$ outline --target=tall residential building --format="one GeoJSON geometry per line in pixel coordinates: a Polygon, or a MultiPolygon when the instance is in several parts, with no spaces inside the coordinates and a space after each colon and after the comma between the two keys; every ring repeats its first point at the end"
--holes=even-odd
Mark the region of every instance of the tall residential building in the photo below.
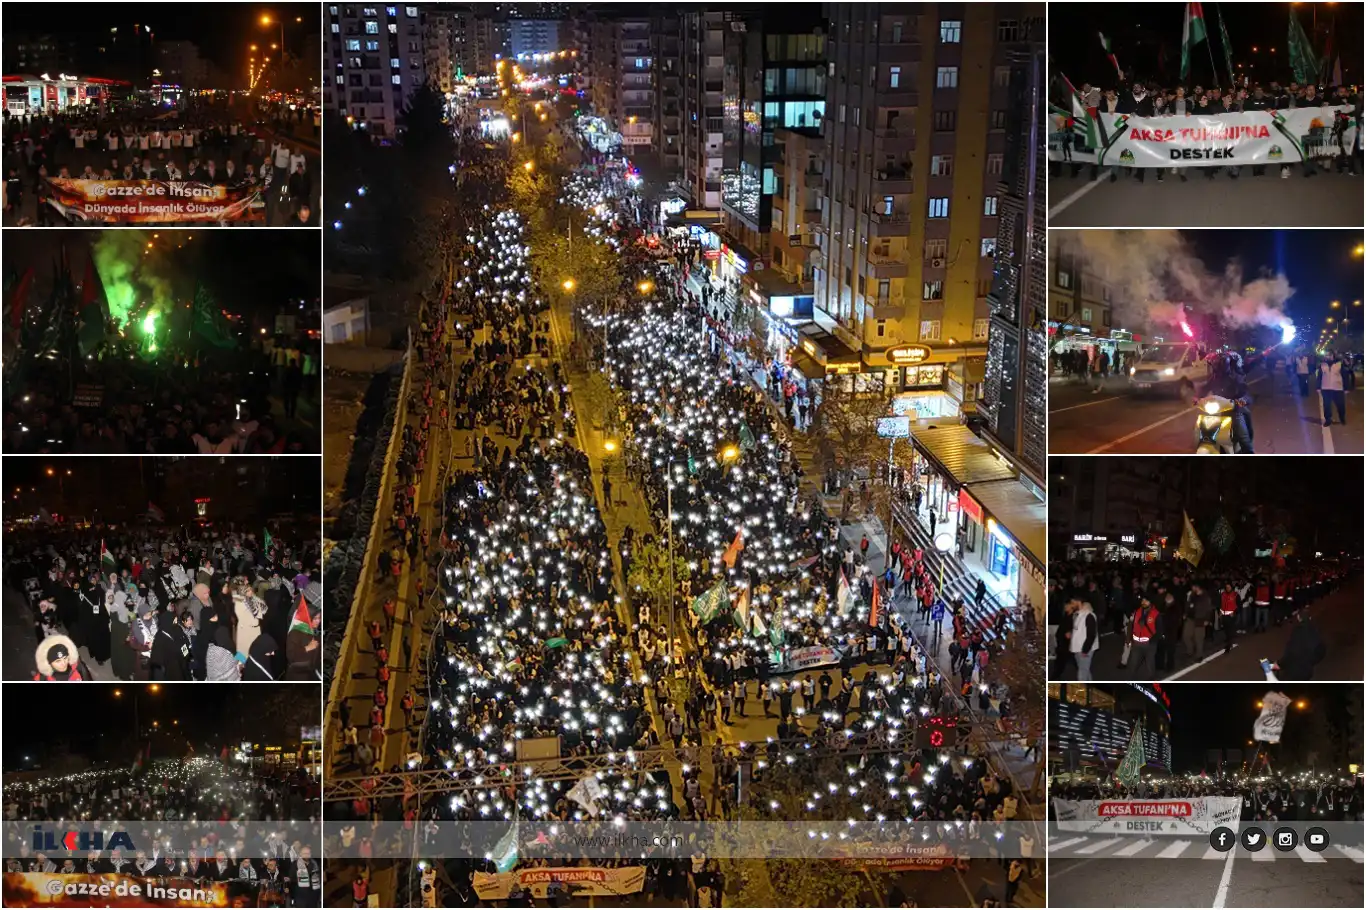
{"type": "Polygon", "coordinates": [[[680,14],[681,143],[680,186],[689,195],[693,208],[719,210],[721,203],[722,139],[722,91],[724,70],[723,43],[724,14],[720,10],[688,8],[680,14]]]}
{"type": "Polygon", "coordinates": [[[325,108],[344,114],[354,128],[365,130],[378,139],[397,135],[399,116],[411,95],[426,79],[421,11],[417,5],[393,6],[374,6],[354,4],[328,4],[326,8],[326,78],[324,86],[325,108]]]}
{"type": "Polygon", "coordinates": [[[1047,460],[1046,408],[1048,347],[1047,312],[1045,117],[1047,113],[1047,85],[1046,54],[1041,34],[1027,46],[1013,53],[1006,80],[1009,88],[1007,164],[999,185],[1000,211],[994,283],[989,296],[990,324],[985,380],[979,410],[987,422],[984,431],[1036,481],[1042,481],[1047,460]]]}
{"type": "Polygon", "coordinates": [[[954,416],[973,408],[984,370],[1001,197],[998,189],[1006,155],[1011,86],[1011,50],[1020,45],[1033,18],[1043,21],[1044,4],[832,4],[825,5],[830,21],[830,73],[825,121],[825,232],[815,277],[815,307],[833,322],[836,336],[862,354],[863,387],[903,395],[920,417],[954,416]]]}
{"type": "Polygon", "coordinates": [[[474,3],[473,34],[473,54],[477,73],[486,75],[493,74],[496,69],[496,60],[510,56],[510,47],[507,14],[504,4],[474,3]]]}
{"type": "MultiPolygon", "coordinates": [[[[1059,231],[1053,235],[1047,249],[1047,315],[1050,340],[1057,348],[1066,349],[1079,345],[1098,345],[1104,349],[1112,349],[1112,310],[1116,288],[1106,272],[1106,263],[1096,257],[1082,255],[1080,232],[1059,231]]],[[[1126,335],[1115,330],[1116,335],[1126,335]]]]}
{"type": "Polygon", "coordinates": [[[654,62],[652,57],[651,18],[647,15],[620,13],[614,7],[603,10],[591,24],[591,45],[590,62],[592,103],[597,113],[607,119],[611,127],[621,133],[623,145],[633,154],[652,151],[655,147],[654,110],[655,101],[654,62]]]}
{"type": "Polygon", "coordinates": [[[198,47],[194,42],[183,40],[167,40],[156,43],[153,59],[155,68],[161,74],[153,80],[164,85],[173,85],[192,90],[214,87],[208,84],[208,63],[201,55],[198,47]]]}
{"type": "Polygon", "coordinates": [[[560,22],[556,19],[532,18],[509,18],[508,23],[510,53],[516,59],[529,58],[533,56],[555,53],[560,49],[560,22]]]}
{"type": "Polygon", "coordinates": [[[435,88],[446,94],[453,92],[457,80],[456,74],[459,67],[456,50],[457,35],[463,32],[463,17],[469,14],[460,8],[437,6],[423,6],[422,11],[422,23],[425,72],[435,88]]]}
{"type": "Polygon", "coordinates": [[[653,18],[651,55],[654,62],[654,93],[652,119],[656,126],[655,144],[657,161],[664,174],[675,181],[679,178],[683,159],[682,136],[682,97],[681,14],[675,9],[662,5],[657,8],[653,18]]]}
{"type": "Polygon", "coordinates": [[[723,268],[722,277],[737,280],[768,255],[773,198],[778,189],[779,151],[773,136],[779,128],[818,135],[826,108],[827,57],[823,15],[815,3],[790,6],[769,5],[749,11],[728,11],[723,29],[722,126],[722,205],[727,244],[746,264],[730,275],[723,268]]]}
{"type": "Polygon", "coordinates": [[[824,144],[820,137],[803,130],[779,129],[773,134],[778,150],[776,188],[773,196],[769,247],[770,251],[768,267],[754,277],[761,284],[770,272],[777,273],[800,294],[809,295],[812,291],[815,261],[812,255],[817,249],[821,221],[820,192],[823,173],[824,144]]]}
{"type": "MultiPolygon", "coordinates": [[[[37,34],[6,31],[3,37],[3,51],[5,72],[9,74],[24,74],[37,76],[46,73],[55,78],[62,73],[75,73],[79,67],[77,41],[73,38],[55,34],[37,34]]],[[[95,72],[88,75],[109,77],[109,72],[95,72]]],[[[113,37],[117,37],[119,29],[115,28],[110,30],[113,37]]],[[[98,51],[105,52],[105,47],[101,46],[98,51]]],[[[104,58],[102,53],[99,58],[101,64],[104,58]]],[[[144,80],[148,74],[140,73],[144,80]]],[[[81,69],[81,75],[87,74],[81,69]]]]}

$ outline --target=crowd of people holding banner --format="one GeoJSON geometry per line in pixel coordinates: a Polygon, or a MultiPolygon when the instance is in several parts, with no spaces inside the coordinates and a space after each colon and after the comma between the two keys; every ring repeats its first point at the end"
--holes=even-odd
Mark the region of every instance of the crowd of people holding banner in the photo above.
{"type": "MultiPolygon", "coordinates": [[[[61,194],[50,182],[55,179],[85,181],[158,181],[195,183],[227,187],[245,198],[255,193],[259,197],[232,220],[289,225],[316,224],[316,153],[279,129],[287,124],[277,118],[271,129],[253,112],[236,112],[220,103],[171,110],[155,105],[90,106],[45,114],[5,115],[3,130],[5,179],[4,218],[6,226],[88,224],[75,212],[66,213],[61,194]]],[[[301,123],[307,112],[301,107],[294,113],[301,123]]],[[[203,224],[203,219],[185,219],[185,225],[203,224]]],[[[180,222],[158,220],[159,226],[170,227],[180,222]]]]}
{"type": "Polygon", "coordinates": [[[1284,680],[1308,680],[1329,649],[1305,609],[1337,589],[1360,569],[1342,561],[1299,557],[1279,565],[1233,564],[1200,570],[1183,561],[1090,563],[1057,561],[1049,565],[1048,624],[1053,631],[1056,655],[1049,679],[1091,679],[1090,665],[1102,634],[1118,633],[1126,643],[1120,664],[1145,681],[1178,669],[1178,660],[1197,661],[1238,644],[1242,635],[1251,637],[1288,623],[1296,626],[1277,662],[1277,677],[1284,680]]]}
{"type": "Polygon", "coordinates": [[[1120,117],[1155,119],[1165,129],[1179,130],[1185,124],[1168,118],[1202,118],[1202,123],[1214,123],[1220,115],[1264,111],[1280,117],[1292,129],[1278,145],[1274,145],[1249,168],[1239,164],[1189,164],[1183,160],[1169,167],[1156,166],[1152,161],[1118,152],[1104,158],[1111,182],[1125,175],[1142,182],[1151,170],[1158,182],[1171,175],[1185,183],[1194,174],[1210,180],[1225,172],[1228,177],[1274,175],[1290,177],[1293,161],[1300,160],[1300,172],[1307,177],[1332,170],[1358,176],[1363,172],[1360,127],[1362,112],[1362,94],[1347,84],[1325,87],[1291,81],[1249,84],[1243,87],[1145,83],[1140,80],[1124,80],[1102,87],[1085,81],[1078,90],[1063,78],[1065,102],[1055,108],[1049,150],[1055,172],[1066,166],[1074,177],[1088,163],[1096,172],[1096,151],[1115,144],[1115,124],[1120,117]],[[1287,112],[1311,110],[1308,119],[1287,112]],[[1303,127],[1304,134],[1292,132],[1303,127]]]}
{"type": "Polygon", "coordinates": [[[318,680],[321,672],[319,583],[320,544],[315,529],[303,524],[254,532],[195,528],[45,530],[7,535],[5,561],[6,584],[22,592],[31,607],[36,641],[32,679],[51,681],[89,681],[98,678],[162,681],[318,680]]]}
{"type": "Polygon", "coordinates": [[[131,769],[102,764],[75,773],[39,776],[28,774],[4,787],[5,820],[25,822],[21,831],[11,827],[4,846],[5,872],[68,875],[126,876],[132,879],[171,879],[205,883],[234,883],[249,888],[255,906],[321,906],[322,872],[320,859],[314,856],[319,784],[302,769],[254,767],[235,760],[228,745],[211,754],[148,760],[141,753],[131,769]],[[120,846],[59,857],[35,849],[26,834],[30,823],[55,822],[78,824],[104,819],[128,823],[127,834],[135,845],[148,844],[150,849],[123,850],[120,846]]]}
{"type": "Polygon", "coordinates": [[[1147,776],[1127,786],[1110,776],[1094,777],[1070,772],[1050,783],[1050,798],[1067,800],[1176,800],[1209,797],[1236,797],[1242,800],[1240,822],[1280,821],[1295,822],[1351,822],[1363,819],[1363,791],[1361,778],[1321,772],[1280,772],[1262,771],[1251,773],[1226,773],[1147,776]]]}

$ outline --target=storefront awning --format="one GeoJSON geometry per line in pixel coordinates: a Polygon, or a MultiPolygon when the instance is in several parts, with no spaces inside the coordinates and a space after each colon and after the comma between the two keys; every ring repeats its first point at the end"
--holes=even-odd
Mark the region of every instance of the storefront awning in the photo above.
{"type": "Polygon", "coordinates": [[[823,379],[826,375],[826,368],[800,348],[794,348],[791,353],[792,366],[809,380],[823,379]]]}
{"type": "Polygon", "coordinates": [[[1016,479],[1008,480],[981,482],[966,485],[969,494],[981,504],[983,508],[1028,555],[1041,570],[1045,566],[1046,543],[1046,505],[1016,479]]]}
{"type": "Polygon", "coordinates": [[[847,365],[861,365],[861,353],[847,346],[838,338],[824,329],[816,321],[804,321],[793,325],[799,335],[802,349],[819,362],[823,362],[826,366],[847,365]]]}
{"type": "Polygon", "coordinates": [[[916,448],[920,451],[958,486],[1002,480],[1014,480],[1016,472],[1005,459],[995,454],[992,448],[966,426],[951,424],[913,431],[912,440],[916,448]]]}
{"type": "Polygon", "coordinates": [[[677,227],[694,225],[710,227],[718,224],[721,220],[721,212],[712,210],[687,210],[667,217],[666,226],[677,227]]]}

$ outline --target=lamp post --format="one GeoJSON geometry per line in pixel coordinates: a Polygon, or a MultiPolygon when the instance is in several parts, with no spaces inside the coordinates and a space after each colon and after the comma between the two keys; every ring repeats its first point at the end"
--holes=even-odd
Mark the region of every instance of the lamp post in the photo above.
{"type": "MultiPolygon", "coordinates": [[[[933,542],[934,547],[940,554],[940,575],[938,588],[936,593],[940,599],[944,599],[944,579],[948,553],[954,542],[953,536],[948,530],[941,530],[935,536],[933,542]]],[[[942,614],[939,622],[935,623],[934,633],[937,640],[942,626],[942,614]]],[[[945,607],[947,610],[947,604],[945,600],[945,607]]]]}

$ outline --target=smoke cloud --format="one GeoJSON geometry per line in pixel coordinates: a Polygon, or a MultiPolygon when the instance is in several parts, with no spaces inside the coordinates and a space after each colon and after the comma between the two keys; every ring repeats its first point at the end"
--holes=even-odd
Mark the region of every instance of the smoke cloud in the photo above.
{"type": "Polygon", "coordinates": [[[1070,232],[1068,239],[1082,261],[1092,269],[1107,276],[1113,290],[1112,310],[1114,326],[1134,330],[1178,327],[1185,318],[1185,305],[1198,314],[1215,314],[1229,327],[1283,327],[1291,322],[1283,308],[1294,292],[1284,274],[1264,270],[1249,280],[1238,260],[1229,261],[1220,272],[1212,270],[1198,255],[1186,239],[1177,231],[1124,231],[1091,230],[1070,232]]]}
{"type": "Polygon", "coordinates": [[[147,233],[135,230],[103,231],[91,247],[91,253],[105,293],[111,317],[121,331],[136,317],[143,321],[150,315],[155,320],[174,308],[174,283],[169,267],[155,251],[147,255],[147,233]]]}

